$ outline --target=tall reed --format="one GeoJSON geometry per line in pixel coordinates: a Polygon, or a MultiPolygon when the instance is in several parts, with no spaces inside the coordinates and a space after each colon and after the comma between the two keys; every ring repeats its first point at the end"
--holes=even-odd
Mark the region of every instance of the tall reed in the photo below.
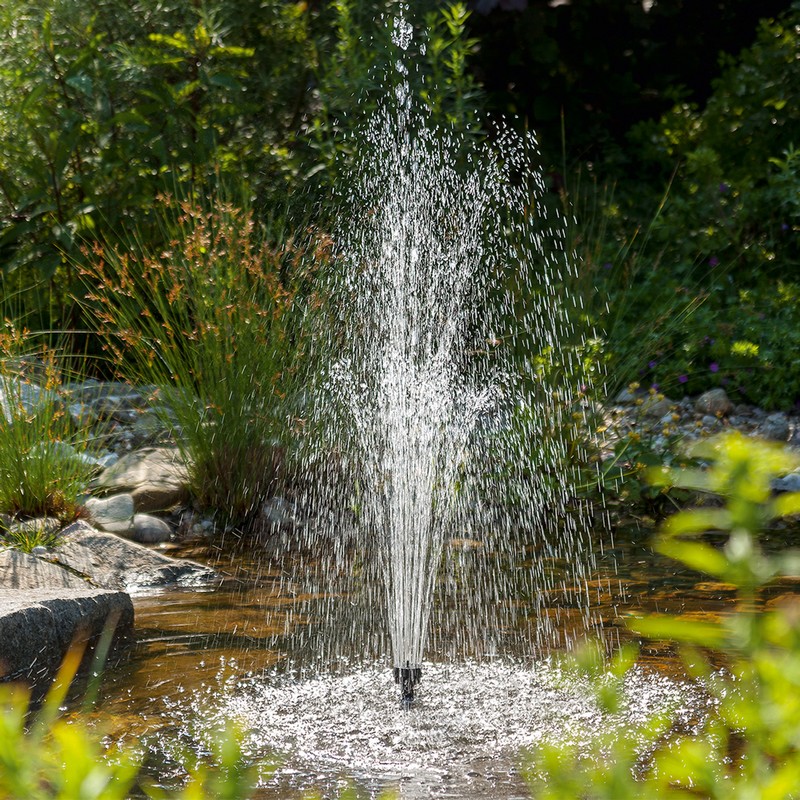
{"type": "Polygon", "coordinates": [[[168,245],[156,253],[135,238],[128,247],[96,247],[84,275],[90,288],[86,299],[97,315],[108,351],[125,379],[155,385],[163,410],[189,466],[192,493],[200,508],[216,511],[227,524],[246,527],[256,522],[263,500],[275,490],[288,441],[296,396],[295,370],[302,343],[300,320],[307,279],[318,250],[287,241],[273,246],[250,212],[224,202],[201,203],[162,198],[160,208],[168,245]]]}

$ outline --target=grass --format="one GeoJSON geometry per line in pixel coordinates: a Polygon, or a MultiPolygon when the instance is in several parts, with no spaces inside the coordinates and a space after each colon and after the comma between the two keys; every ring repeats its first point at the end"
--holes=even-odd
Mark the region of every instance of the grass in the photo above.
{"type": "Polygon", "coordinates": [[[307,279],[318,254],[313,246],[303,247],[290,240],[273,246],[250,212],[224,202],[192,203],[163,198],[160,210],[168,246],[156,253],[134,239],[129,248],[96,248],[85,276],[90,289],[87,300],[102,321],[107,350],[127,381],[157,385],[163,411],[189,466],[191,490],[198,507],[216,512],[226,524],[246,529],[257,524],[261,503],[273,493],[279,480],[286,453],[298,355],[302,352],[299,319],[307,279]]]}
{"type": "MultiPolygon", "coordinates": [[[[75,427],[58,392],[62,375],[57,351],[45,345],[34,349],[31,343],[34,337],[28,332],[13,327],[7,319],[0,341],[0,512],[16,519],[54,517],[63,522],[73,521],[80,513],[82,497],[93,469],[81,456],[88,442],[87,433],[75,427]]],[[[35,527],[15,532],[7,527],[2,535],[5,540],[25,549],[52,542],[50,535],[35,527]]]]}

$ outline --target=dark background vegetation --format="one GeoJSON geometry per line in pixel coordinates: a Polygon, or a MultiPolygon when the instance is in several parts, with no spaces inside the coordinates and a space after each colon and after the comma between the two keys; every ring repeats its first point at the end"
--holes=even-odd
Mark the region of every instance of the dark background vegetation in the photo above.
{"type": "MultiPolygon", "coordinates": [[[[797,2],[578,0],[474,0],[470,7],[424,0],[410,10],[426,54],[417,56],[412,78],[434,121],[491,137],[492,119],[502,116],[537,131],[552,195],[576,221],[571,234],[588,303],[585,324],[603,333],[597,350],[615,386],[633,380],[678,395],[720,384],[741,400],[789,410],[800,401],[800,326],[797,235],[800,228],[800,157],[796,148],[800,85],[797,2]]],[[[81,271],[93,247],[132,241],[156,253],[165,234],[156,210],[164,194],[182,199],[221,196],[253,209],[268,239],[285,242],[313,223],[325,230],[338,212],[332,189],[353,145],[351,134],[385,92],[384,75],[395,57],[385,20],[397,11],[392,2],[249,0],[100,0],[89,5],[78,0],[6,1],[0,10],[0,259],[4,312],[33,328],[93,330],[97,325],[81,271]]]]}

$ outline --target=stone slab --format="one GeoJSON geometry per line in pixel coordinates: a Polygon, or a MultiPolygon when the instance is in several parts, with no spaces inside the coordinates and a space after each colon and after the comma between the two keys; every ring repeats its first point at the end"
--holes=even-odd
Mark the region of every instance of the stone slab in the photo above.
{"type": "Polygon", "coordinates": [[[87,523],[77,522],[65,530],[62,544],[53,551],[53,557],[65,567],[88,578],[97,587],[131,590],[175,584],[186,586],[202,586],[217,579],[214,571],[198,563],[186,560],[176,560],[136,543],[114,535],[94,530],[87,523]]]}
{"type": "Polygon", "coordinates": [[[75,589],[62,588],[40,589],[24,589],[0,587],[0,681],[19,680],[32,687],[34,696],[41,697],[71,646],[80,643],[88,643],[87,655],[107,624],[115,626],[110,654],[116,660],[133,638],[134,613],[131,598],[124,592],[89,588],[75,589]]]}

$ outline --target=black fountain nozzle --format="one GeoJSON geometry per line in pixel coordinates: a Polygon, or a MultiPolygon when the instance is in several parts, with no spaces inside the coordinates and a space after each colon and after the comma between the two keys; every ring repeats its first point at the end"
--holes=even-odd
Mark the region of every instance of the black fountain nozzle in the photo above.
{"type": "Polygon", "coordinates": [[[394,667],[394,674],[395,683],[399,684],[401,688],[401,705],[408,710],[413,702],[415,695],[415,687],[421,680],[421,667],[411,667],[408,661],[405,667],[394,667]]]}

